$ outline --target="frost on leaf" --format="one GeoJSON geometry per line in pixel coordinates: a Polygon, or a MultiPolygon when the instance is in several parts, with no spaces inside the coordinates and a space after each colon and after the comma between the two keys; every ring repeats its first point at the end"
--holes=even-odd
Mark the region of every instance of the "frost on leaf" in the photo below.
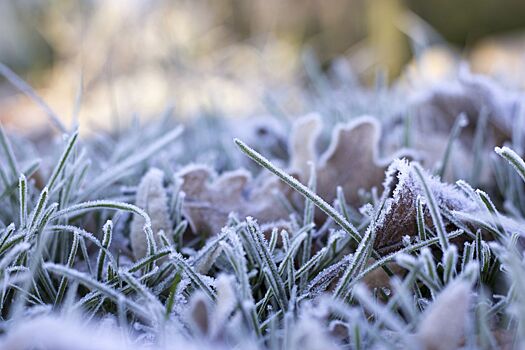
{"type": "Polygon", "coordinates": [[[394,158],[380,159],[378,152],[380,133],[380,126],[377,120],[371,117],[361,117],[347,124],[338,126],[333,131],[329,146],[323,154],[317,157],[315,150],[315,144],[320,132],[322,125],[319,115],[309,115],[300,119],[295,123],[290,142],[290,165],[292,169],[298,172],[302,182],[308,181],[309,173],[307,164],[309,160],[316,164],[317,178],[317,193],[330,204],[336,197],[336,186],[342,186],[348,203],[355,206],[361,205],[358,189],[369,190],[373,187],[380,186],[384,178],[385,170],[394,158]]]}
{"type": "MultiPolygon", "coordinates": [[[[337,284],[344,272],[348,267],[352,260],[353,256],[351,253],[338,262],[333,264],[319,273],[312,281],[308,287],[308,292],[312,298],[317,297],[327,291],[332,291],[336,288],[337,284]]],[[[383,269],[376,269],[364,275],[363,282],[370,288],[388,287],[390,284],[390,277],[383,269]]],[[[397,274],[402,274],[402,269],[396,263],[390,262],[385,264],[390,270],[397,274]]],[[[366,264],[366,268],[376,262],[373,258],[369,258],[366,264]]]]}
{"type": "Polygon", "coordinates": [[[181,189],[185,194],[185,199],[182,210],[190,225],[193,232],[207,234],[219,233],[222,227],[226,225],[230,212],[237,213],[240,217],[253,216],[263,223],[274,222],[288,218],[288,213],[279,196],[289,197],[292,192],[291,188],[281,182],[273,176],[266,176],[261,178],[253,179],[248,171],[241,169],[224,173],[217,177],[210,169],[204,166],[192,165],[180,170],[179,175],[183,181],[181,189]]]}
{"type": "Polygon", "coordinates": [[[301,180],[309,175],[309,169],[308,162],[317,160],[317,156],[315,144],[320,134],[322,128],[322,124],[320,116],[316,114],[309,114],[295,121],[291,133],[289,145],[290,159],[290,168],[298,171],[301,176],[301,180]]]}
{"type": "MultiPolygon", "coordinates": [[[[153,168],[148,171],[143,177],[138,187],[136,197],[136,206],[143,209],[151,218],[152,229],[156,240],[157,240],[156,234],[162,230],[166,233],[171,232],[171,224],[168,209],[168,198],[163,184],[164,178],[163,172],[159,169],[153,168]]],[[[147,239],[143,229],[145,222],[144,218],[138,215],[135,215],[131,224],[130,238],[133,252],[136,260],[146,256],[147,250],[147,239]]]]}
{"type": "Polygon", "coordinates": [[[308,291],[311,297],[316,297],[322,294],[327,290],[333,290],[336,284],[334,281],[338,280],[352,261],[353,256],[352,257],[351,253],[338,262],[333,264],[322,271],[314,278],[308,287],[308,291]]]}
{"type": "MultiPolygon", "coordinates": [[[[466,117],[468,124],[466,128],[462,130],[454,152],[451,155],[451,164],[462,165],[456,170],[469,169],[472,162],[472,154],[474,147],[483,147],[484,155],[487,157],[494,147],[512,139],[519,118],[521,95],[503,89],[490,79],[472,74],[468,72],[462,72],[457,80],[444,82],[414,98],[413,105],[414,116],[413,121],[413,147],[421,152],[427,166],[433,166],[436,162],[441,160],[453,125],[457,117],[462,114],[466,117]],[[476,128],[482,117],[487,118],[483,128],[483,145],[475,145],[476,128]]],[[[490,171],[490,167],[484,167],[481,178],[486,181],[490,171]]]]}
{"type": "Polygon", "coordinates": [[[217,300],[212,317],[211,331],[214,338],[219,338],[224,336],[225,330],[228,324],[229,318],[235,309],[237,301],[233,284],[233,276],[221,275],[217,279],[217,300]]]}
{"type": "MultiPolygon", "coordinates": [[[[416,175],[413,164],[405,160],[395,160],[387,170],[385,179],[383,196],[387,199],[380,215],[380,219],[377,225],[375,248],[385,252],[398,248],[402,243],[403,236],[417,236],[417,223],[416,202],[418,197],[425,199],[425,193],[416,175]]],[[[442,183],[438,179],[427,174],[427,183],[433,193],[439,207],[450,210],[474,211],[476,207],[475,203],[454,187],[448,184],[442,183]]],[[[425,203],[423,206],[424,222],[429,229],[434,227],[431,216],[425,203]]]]}
{"type": "Polygon", "coordinates": [[[438,296],[435,300],[425,311],[423,315],[423,319],[419,326],[416,336],[420,343],[422,349],[429,350],[451,350],[458,349],[461,341],[465,333],[465,329],[471,296],[471,289],[469,283],[464,281],[456,281],[448,285],[438,296]]]}
{"type": "Polygon", "coordinates": [[[333,338],[332,339],[322,326],[322,322],[310,314],[306,313],[300,317],[297,323],[291,332],[291,348],[295,349],[312,350],[335,350],[342,349],[333,338]]]}

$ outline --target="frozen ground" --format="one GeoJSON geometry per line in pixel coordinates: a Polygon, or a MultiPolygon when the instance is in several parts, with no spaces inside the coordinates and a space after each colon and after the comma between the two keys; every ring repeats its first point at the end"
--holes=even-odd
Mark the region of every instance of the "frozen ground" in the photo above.
{"type": "MultiPolygon", "coordinates": [[[[431,87],[408,89],[403,83],[363,89],[350,76],[318,75],[301,96],[311,114],[293,117],[277,105],[269,115],[239,120],[206,114],[182,123],[176,109],[142,125],[139,120],[128,126],[83,138],[48,112],[59,137],[25,137],[3,130],[0,134],[0,344],[3,349],[283,349],[519,349],[525,346],[525,272],[523,246],[525,205],[524,120],[522,93],[461,69],[456,78],[431,87]]],[[[10,75],[11,80],[31,96],[31,89],[10,75]]]]}

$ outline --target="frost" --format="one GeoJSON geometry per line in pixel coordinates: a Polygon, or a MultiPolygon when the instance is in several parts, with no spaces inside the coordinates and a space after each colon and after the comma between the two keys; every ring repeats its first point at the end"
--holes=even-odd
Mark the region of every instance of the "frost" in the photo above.
{"type": "Polygon", "coordinates": [[[47,316],[19,322],[0,343],[0,348],[12,350],[41,349],[65,350],[69,349],[82,350],[118,350],[125,349],[134,350],[145,349],[145,347],[138,346],[134,347],[122,338],[119,331],[115,328],[110,329],[109,325],[105,324],[103,328],[97,328],[92,325],[87,326],[78,320],[71,319],[61,319],[57,317],[47,316]]]}
{"type": "Polygon", "coordinates": [[[221,233],[210,240],[206,244],[200,251],[196,253],[192,261],[195,268],[198,273],[205,274],[213,265],[223,250],[220,243],[226,238],[226,234],[221,232],[221,233]]]}
{"type": "Polygon", "coordinates": [[[327,331],[318,320],[305,313],[298,321],[291,331],[292,331],[290,348],[296,349],[313,350],[334,350],[343,349],[337,343],[333,337],[330,337],[327,331]]]}
{"type": "Polygon", "coordinates": [[[469,309],[471,297],[471,288],[468,282],[460,281],[454,281],[441,292],[436,299],[425,311],[421,322],[416,333],[416,337],[421,343],[422,349],[429,350],[452,350],[457,349],[465,333],[465,327],[467,320],[467,314],[469,309]]]}
{"type": "Polygon", "coordinates": [[[507,160],[513,167],[519,175],[524,182],[525,180],[525,163],[514,151],[507,147],[501,147],[503,148],[496,147],[495,150],[496,153],[507,160]]]}
{"type": "MultiPolygon", "coordinates": [[[[416,203],[418,197],[424,198],[425,194],[416,176],[413,164],[405,160],[395,160],[387,170],[385,179],[383,196],[386,200],[386,204],[380,214],[380,218],[377,228],[376,248],[387,252],[401,246],[404,235],[414,236],[418,235],[416,203]]],[[[468,212],[476,209],[476,204],[457,189],[451,185],[443,183],[428,174],[424,175],[439,207],[451,210],[462,210],[468,212]]],[[[426,204],[423,204],[424,221],[425,226],[430,228],[434,227],[431,216],[426,204]]]]}
{"type": "Polygon", "coordinates": [[[217,301],[212,318],[212,333],[215,338],[223,336],[224,330],[228,323],[229,319],[235,308],[238,301],[233,285],[233,280],[230,276],[224,275],[220,275],[217,279],[216,283],[217,287],[217,301]]]}
{"type": "MultiPolygon", "coordinates": [[[[467,222],[474,225],[476,227],[486,229],[489,231],[497,231],[498,229],[493,222],[493,218],[486,212],[478,210],[473,212],[457,211],[452,212],[453,215],[461,221],[467,222]]],[[[507,234],[516,234],[525,237],[525,228],[523,220],[519,220],[506,216],[499,214],[498,219],[499,223],[507,234]]]]}
{"type": "Polygon", "coordinates": [[[333,282],[342,275],[343,272],[345,271],[352,261],[353,257],[352,255],[348,255],[337,263],[330,266],[321,272],[315,277],[307,288],[312,297],[317,296],[326,291],[333,282]]]}
{"type": "Polygon", "coordinates": [[[182,130],[169,117],[105,134],[78,139],[74,132],[59,139],[69,141],[63,152],[49,150],[60,143],[41,139],[37,147],[24,137],[0,134],[0,273],[1,349],[204,349],[392,349],[495,348],[501,344],[520,347],[524,341],[519,325],[525,324],[523,246],[525,208],[523,146],[523,117],[514,93],[469,75],[425,92],[415,111],[395,85],[370,91],[342,82],[339,75],[321,82],[323,90],[304,111],[319,111],[295,120],[263,117],[243,120],[202,114],[188,120],[180,142],[172,142],[182,130]],[[433,153],[434,161],[423,158],[422,164],[379,156],[385,154],[411,154],[390,148],[393,138],[414,151],[433,153]],[[481,162],[499,139],[497,151],[515,170],[492,154],[491,164],[481,162]],[[487,169],[498,175],[486,182],[475,178],[487,169]],[[455,182],[458,168],[468,172],[466,179],[455,182]],[[33,157],[37,150],[46,153],[40,166],[33,157]],[[325,214],[313,218],[314,206],[325,214]],[[409,116],[399,128],[400,113],[409,116]],[[479,302],[469,310],[474,294],[479,302]],[[373,110],[375,117],[358,117],[373,110]],[[328,147],[318,155],[317,149],[326,143],[328,147]],[[130,245],[136,257],[132,262],[130,245]]]}

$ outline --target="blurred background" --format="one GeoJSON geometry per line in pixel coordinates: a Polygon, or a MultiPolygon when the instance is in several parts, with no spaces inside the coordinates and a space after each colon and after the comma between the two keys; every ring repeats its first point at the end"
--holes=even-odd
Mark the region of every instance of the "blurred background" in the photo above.
{"type": "MultiPolygon", "coordinates": [[[[334,67],[343,67],[361,84],[372,85],[379,75],[391,84],[409,83],[414,86],[448,78],[463,60],[469,63],[473,71],[495,76],[511,86],[523,87],[525,47],[525,1],[521,0],[230,0],[88,0],[84,1],[0,0],[0,61],[29,83],[57,114],[68,123],[78,119],[83,133],[124,123],[135,116],[146,118],[160,114],[166,107],[173,106],[181,119],[205,113],[241,117],[269,113],[268,109],[277,106],[292,114],[305,113],[300,97],[303,89],[308,89],[308,76],[334,67]]],[[[0,77],[0,119],[4,125],[24,132],[48,123],[41,108],[0,77]]]]}

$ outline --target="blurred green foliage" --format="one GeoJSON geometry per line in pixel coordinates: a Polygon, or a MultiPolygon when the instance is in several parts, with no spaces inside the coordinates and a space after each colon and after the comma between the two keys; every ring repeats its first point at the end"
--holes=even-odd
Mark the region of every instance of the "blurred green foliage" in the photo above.
{"type": "Polygon", "coordinates": [[[449,42],[457,45],[461,47],[473,45],[477,41],[487,36],[498,34],[511,31],[523,31],[525,28],[525,1],[520,0],[408,0],[405,2],[409,8],[425,20],[449,42]]]}

